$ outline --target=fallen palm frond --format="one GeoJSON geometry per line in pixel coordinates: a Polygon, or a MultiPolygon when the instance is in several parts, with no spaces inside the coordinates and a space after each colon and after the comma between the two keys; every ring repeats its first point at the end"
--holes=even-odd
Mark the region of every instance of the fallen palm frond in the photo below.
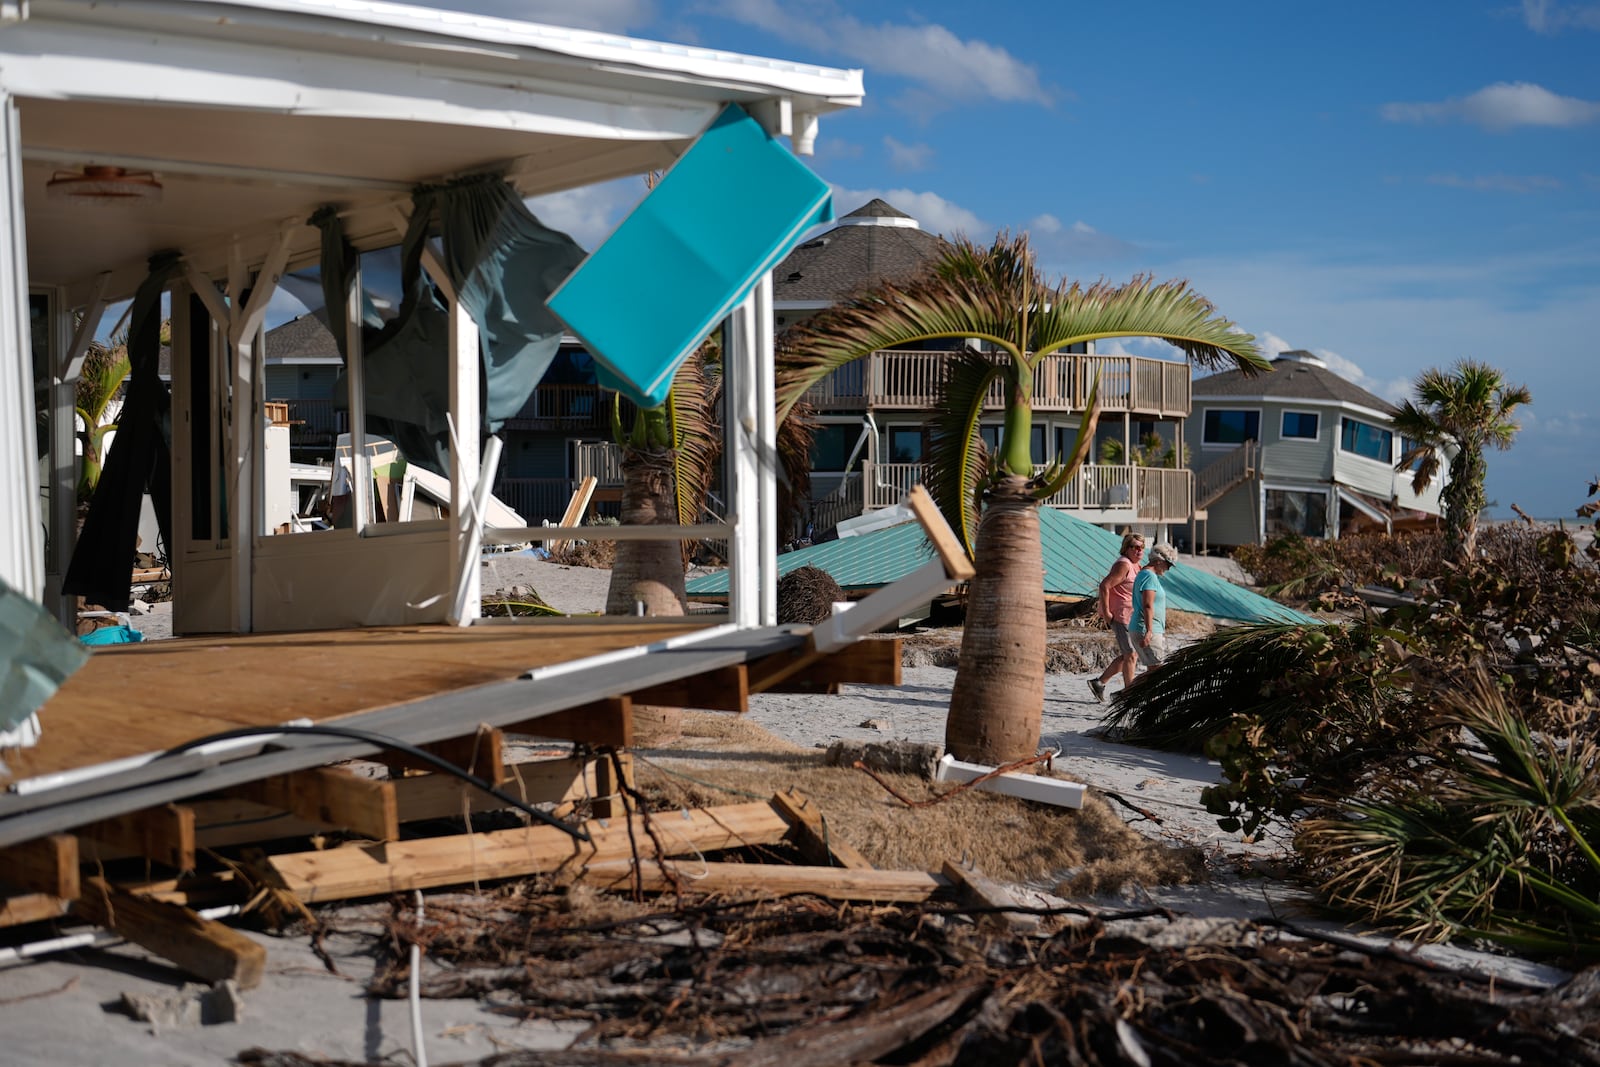
{"type": "Polygon", "coordinates": [[[1320,633],[1331,639],[1339,635],[1341,627],[1277,623],[1223,628],[1175,652],[1156,670],[1151,671],[1114,697],[1102,723],[1121,732],[1126,741],[1171,750],[1201,752],[1208,739],[1228,726],[1235,715],[1249,715],[1271,722],[1306,711],[1303,695],[1281,684],[1288,677],[1313,670],[1316,645],[1308,636],[1320,633]]]}
{"type": "Polygon", "coordinates": [[[1408,935],[1436,939],[1458,936],[1488,936],[1523,951],[1586,958],[1600,957],[1600,770],[1600,746],[1576,716],[1551,716],[1554,729],[1536,733],[1480,667],[1456,689],[1441,693],[1440,731],[1422,750],[1423,760],[1409,770],[1381,774],[1360,800],[1338,804],[1338,814],[1304,823],[1295,843],[1331,903],[1371,920],[1403,927],[1408,935]]]}

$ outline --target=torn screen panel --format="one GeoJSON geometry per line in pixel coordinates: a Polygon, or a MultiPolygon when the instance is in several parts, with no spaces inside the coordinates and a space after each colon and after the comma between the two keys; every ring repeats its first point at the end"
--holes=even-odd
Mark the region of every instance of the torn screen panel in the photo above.
{"type": "Polygon", "coordinates": [[[643,407],[663,404],[675,371],[717,323],[745,299],[757,281],[791,250],[808,228],[833,218],[830,188],[740,108],[730,104],[615,231],[550,297],[549,304],[605,370],[600,380],[643,407]]]}

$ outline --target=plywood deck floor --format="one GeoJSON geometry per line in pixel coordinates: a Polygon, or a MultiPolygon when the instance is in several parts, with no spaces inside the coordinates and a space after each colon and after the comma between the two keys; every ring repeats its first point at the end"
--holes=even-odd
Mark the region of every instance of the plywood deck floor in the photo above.
{"type": "Polygon", "coordinates": [[[43,736],[38,746],[3,753],[10,774],[0,773],[0,787],[9,781],[167,749],[193,739],[242,726],[276,725],[301,716],[320,721],[516,677],[531,668],[570,661],[608,651],[648,643],[701,628],[689,623],[619,624],[615,621],[559,625],[433,626],[386,627],[322,632],[201,637],[99,648],[40,710],[43,736]]]}

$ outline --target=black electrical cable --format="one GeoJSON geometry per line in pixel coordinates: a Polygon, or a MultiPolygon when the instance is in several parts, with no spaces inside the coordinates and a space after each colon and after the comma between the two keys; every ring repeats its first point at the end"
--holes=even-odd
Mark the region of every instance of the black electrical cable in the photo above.
{"type": "Polygon", "coordinates": [[[570,825],[508,794],[467,770],[420,747],[400,740],[358,729],[321,724],[244,727],[217,733],[189,741],[167,750],[161,756],[176,755],[207,744],[239,738],[285,734],[323,735],[360,741],[379,748],[401,752],[427,763],[439,770],[459,778],[496,799],[570,835],[575,839],[587,842],[592,839],[585,830],[570,825]]]}

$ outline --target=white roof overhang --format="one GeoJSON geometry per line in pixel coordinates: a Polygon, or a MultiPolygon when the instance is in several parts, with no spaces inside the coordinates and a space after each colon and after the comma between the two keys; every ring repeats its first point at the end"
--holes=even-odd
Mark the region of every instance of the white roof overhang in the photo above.
{"type": "MultiPolygon", "coordinates": [[[[364,0],[31,0],[22,18],[0,19],[0,89],[15,98],[20,112],[30,281],[65,286],[80,300],[97,274],[111,270],[110,297],[130,294],[153,252],[180,248],[202,271],[222,272],[235,257],[259,263],[284,226],[297,227],[319,205],[335,201],[345,207],[347,232],[359,243],[393,243],[396,203],[405,201],[412,185],[481,172],[505,173],[529,197],[670,166],[728,101],[744,104],[771,132],[813,137],[816,116],[861,102],[862,74],[600,34],[364,0]],[[44,186],[54,171],[92,164],[152,170],[165,188],[162,201],[107,209],[47,199],[44,186]]],[[[314,256],[317,234],[308,228],[294,235],[295,258],[314,256]]]]}

